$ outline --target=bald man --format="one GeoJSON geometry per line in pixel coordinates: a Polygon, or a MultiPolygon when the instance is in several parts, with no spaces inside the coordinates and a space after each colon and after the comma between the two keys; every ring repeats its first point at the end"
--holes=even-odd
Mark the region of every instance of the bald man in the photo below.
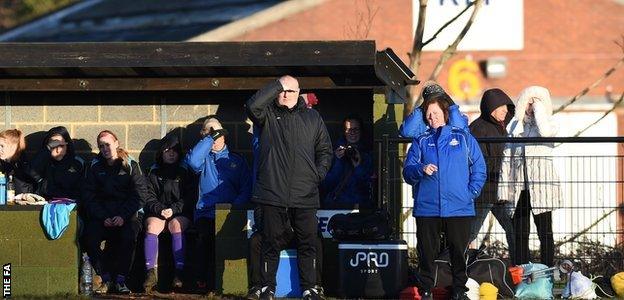
{"type": "Polygon", "coordinates": [[[319,194],[318,185],[324,178],[330,167],[333,154],[330,138],[323,120],[316,110],[308,109],[304,100],[299,96],[300,90],[298,81],[294,77],[286,75],[264,87],[247,101],[247,113],[254,124],[259,130],[259,145],[257,177],[253,192],[252,201],[258,204],[262,213],[262,276],[263,286],[260,299],[275,299],[275,277],[279,261],[279,252],[282,246],[277,242],[290,221],[296,236],[300,283],[304,299],[321,299],[320,288],[316,286],[316,267],[315,262],[316,252],[317,224],[316,211],[319,206],[319,194]]]}

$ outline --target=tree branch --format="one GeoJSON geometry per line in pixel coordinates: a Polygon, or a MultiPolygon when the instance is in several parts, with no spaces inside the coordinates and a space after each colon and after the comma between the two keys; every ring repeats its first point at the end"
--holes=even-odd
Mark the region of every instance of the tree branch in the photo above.
{"type": "Polygon", "coordinates": [[[604,113],[604,115],[599,118],[594,122],[583,129],[577,132],[574,136],[574,137],[578,137],[579,136],[584,132],[599,122],[603,119],[609,114],[615,110],[617,106],[621,104],[624,99],[624,92],[623,92],[620,98],[614,103],[612,108],[604,113]]]}
{"type": "MultiPolygon", "coordinates": [[[[420,65],[423,45],[422,41],[424,33],[425,24],[426,16],[427,0],[419,0],[419,12],[417,24],[411,53],[409,55],[410,59],[410,63],[409,67],[413,73],[417,75],[420,65]]],[[[417,89],[415,85],[410,85],[407,89],[408,96],[408,100],[404,106],[403,114],[404,118],[412,112],[416,105],[418,98],[417,89]]]]}
{"type": "Polygon", "coordinates": [[[570,100],[559,107],[552,112],[555,114],[562,111],[570,105],[574,103],[591,90],[598,86],[601,82],[607,78],[620,67],[624,62],[624,35],[622,35],[622,43],[617,42],[619,41],[614,41],[616,45],[618,45],[622,51],[622,56],[620,60],[612,67],[608,71],[604,73],[602,77],[589,86],[585,88],[579,93],[570,100]]]}
{"type": "Polygon", "coordinates": [[[599,223],[606,218],[611,214],[619,209],[619,207],[616,207],[611,210],[595,221],[586,228],[576,233],[571,237],[564,241],[560,241],[555,244],[555,248],[557,248],[567,243],[572,242],[584,234],[588,232],[588,231],[599,223]]]}
{"type": "Polygon", "coordinates": [[[438,35],[440,33],[447,27],[455,21],[468,10],[471,6],[475,5],[476,1],[472,1],[457,15],[446,23],[441,27],[434,34],[431,38],[424,42],[422,46],[424,47],[425,46],[434,40],[438,35]]]}
{"type": "Polygon", "coordinates": [[[574,103],[589,92],[589,91],[593,89],[597,86],[614,72],[624,63],[624,55],[613,67],[612,67],[606,72],[602,76],[602,77],[597,80],[589,86],[585,88],[579,93],[570,100],[559,107],[552,112],[555,114],[562,111],[570,105],[574,103]]]}
{"type": "Polygon", "coordinates": [[[476,16],[482,5],[483,0],[473,0],[475,6],[473,11],[470,17],[465,26],[459,34],[455,40],[442,54],[437,64],[429,78],[429,80],[435,80],[441,71],[444,65],[450,58],[456,54],[456,50],[458,45],[467,33],[473,23],[476,16]]]}

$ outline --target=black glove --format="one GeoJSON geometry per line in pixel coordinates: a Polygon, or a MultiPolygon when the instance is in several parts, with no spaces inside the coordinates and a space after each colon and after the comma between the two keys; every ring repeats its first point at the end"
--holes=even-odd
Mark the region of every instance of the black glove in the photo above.
{"type": "Polygon", "coordinates": [[[62,141],[56,140],[50,140],[46,146],[47,146],[48,150],[51,150],[57,147],[66,145],[66,143],[62,141]]]}
{"type": "Polygon", "coordinates": [[[228,133],[229,132],[225,129],[216,129],[218,130],[211,129],[211,130],[209,133],[210,136],[215,140],[222,136],[226,136],[228,133]]]}

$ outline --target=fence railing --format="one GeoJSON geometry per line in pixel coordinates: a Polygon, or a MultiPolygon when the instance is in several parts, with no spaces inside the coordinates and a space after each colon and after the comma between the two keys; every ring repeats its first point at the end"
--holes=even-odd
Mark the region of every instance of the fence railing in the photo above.
{"type": "MultiPolygon", "coordinates": [[[[513,157],[509,156],[484,157],[487,164],[507,164],[512,167],[527,162],[525,168],[531,169],[527,173],[534,172],[538,175],[528,181],[530,189],[543,193],[547,199],[556,201],[546,201],[548,205],[534,204],[533,208],[552,210],[553,231],[555,243],[555,259],[576,259],[583,269],[593,274],[624,269],[624,137],[563,137],[561,138],[486,138],[478,139],[479,143],[490,144],[509,143],[519,147],[539,145],[547,145],[552,148],[552,156],[513,157]],[[555,172],[557,176],[546,176],[551,172],[555,172]],[[552,164],[552,168],[545,167],[552,164]]],[[[378,203],[389,211],[398,238],[405,239],[411,248],[417,244],[415,221],[411,214],[413,205],[411,186],[405,183],[401,174],[403,164],[411,139],[384,137],[375,141],[379,164],[378,203]]],[[[477,245],[486,244],[490,253],[501,256],[507,256],[505,232],[491,214],[485,220],[475,241],[477,245]]],[[[533,259],[539,262],[539,240],[534,223],[532,220],[529,241],[533,259]]],[[[521,189],[525,188],[525,177],[521,174],[514,177],[502,178],[499,184],[521,189]]],[[[519,199],[504,199],[511,201],[514,205],[519,199]]]]}

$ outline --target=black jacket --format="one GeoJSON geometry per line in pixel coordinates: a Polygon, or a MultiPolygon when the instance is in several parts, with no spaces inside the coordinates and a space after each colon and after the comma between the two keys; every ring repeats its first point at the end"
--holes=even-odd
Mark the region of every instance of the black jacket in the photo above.
{"type": "Polygon", "coordinates": [[[319,208],[319,193],[318,186],[330,168],[333,154],[330,138],[323,120],[316,110],[307,108],[301,96],[293,110],[277,104],[276,96],[282,91],[282,87],[278,80],[259,91],[247,101],[247,112],[250,118],[260,130],[260,140],[258,162],[257,179],[255,183],[252,200],[257,203],[282,207],[319,208]]]}
{"type": "Polygon", "coordinates": [[[192,220],[193,216],[193,209],[197,199],[197,183],[196,176],[183,166],[160,166],[156,164],[151,168],[147,177],[147,197],[144,210],[147,216],[153,216],[162,218],[160,214],[163,209],[171,208],[174,215],[183,215],[192,220]]]}
{"type": "Polygon", "coordinates": [[[26,193],[32,193],[34,189],[33,188],[34,181],[27,173],[28,168],[28,164],[24,160],[20,159],[20,160],[13,162],[7,162],[0,159],[0,172],[4,173],[6,177],[7,185],[10,179],[9,176],[13,176],[13,182],[15,190],[15,195],[26,193]]]}
{"type": "MultiPolygon", "coordinates": [[[[484,92],[480,105],[481,115],[469,125],[470,131],[475,138],[488,137],[507,137],[506,127],[514,115],[515,107],[512,100],[501,89],[491,89],[484,92]],[[507,105],[508,112],[503,123],[498,122],[490,115],[494,110],[503,105],[507,105]]],[[[503,151],[505,147],[505,143],[479,143],[481,150],[486,161],[487,173],[487,180],[483,188],[480,197],[475,201],[485,203],[490,203],[497,202],[497,188],[499,180],[503,151]]]]}
{"type": "Polygon", "coordinates": [[[118,160],[113,166],[108,166],[105,160],[98,156],[92,162],[87,174],[82,195],[83,200],[90,218],[102,220],[116,216],[120,216],[126,221],[135,214],[143,207],[146,196],[146,187],[145,178],[141,173],[138,163],[134,160],[130,160],[130,164],[128,169],[122,167],[122,161],[118,160]]]}
{"type": "Polygon", "coordinates": [[[52,158],[49,150],[43,149],[32,159],[29,168],[28,173],[35,181],[35,193],[48,199],[55,197],[69,198],[77,201],[80,197],[81,189],[84,182],[85,171],[84,160],[77,156],[65,155],[61,161],[57,161],[52,158]]]}

